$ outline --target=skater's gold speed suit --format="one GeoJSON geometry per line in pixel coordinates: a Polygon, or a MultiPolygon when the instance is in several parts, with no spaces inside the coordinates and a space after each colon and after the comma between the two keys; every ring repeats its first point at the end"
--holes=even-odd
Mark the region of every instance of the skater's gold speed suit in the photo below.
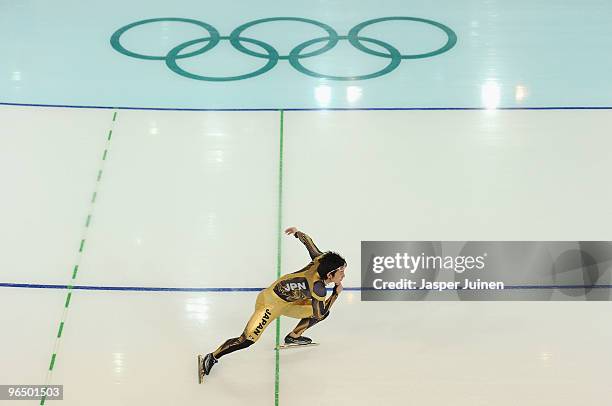
{"type": "Polygon", "coordinates": [[[326,288],[317,271],[320,261],[324,254],[316,246],[309,236],[297,230],[295,235],[306,247],[312,260],[307,266],[296,272],[282,276],[270,286],[259,293],[255,305],[255,310],[248,322],[241,336],[229,339],[220,346],[213,354],[216,359],[224,355],[250,346],[260,338],[264,330],[279,316],[284,316],[301,319],[294,331],[299,335],[308,328],[327,317],[331,307],[339,296],[335,289],[330,297],[326,299],[326,288]]]}

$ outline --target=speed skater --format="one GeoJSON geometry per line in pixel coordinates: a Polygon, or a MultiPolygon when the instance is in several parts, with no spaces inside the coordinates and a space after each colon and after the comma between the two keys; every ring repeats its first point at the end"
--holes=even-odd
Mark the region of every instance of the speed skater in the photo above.
{"type": "Polygon", "coordinates": [[[244,330],[240,336],[228,339],[213,352],[209,353],[204,357],[199,357],[200,382],[204,375],[209,375],[213,366],[222,357],[233,352],[249,347],[259,339],[266,328],[280,315],[300,319],[297,325],[284,339],[285,344],[296,345],[306,345],[312,343],[311,339],[301,335],[309,328],[328,317],[331,308],[343,289],[342,284],[345,275],[346,263],[345,259],[337,253],[320,251],[309,236],[293,227],[285,230],[286,235],[292,235],[304,244],[311,258],[311,262],[299,271],[284,275],[258,294],[255,305],[255,309],[244,330]],[[334,283],[332,294],[326,299],[326,285],[334,283]]]}

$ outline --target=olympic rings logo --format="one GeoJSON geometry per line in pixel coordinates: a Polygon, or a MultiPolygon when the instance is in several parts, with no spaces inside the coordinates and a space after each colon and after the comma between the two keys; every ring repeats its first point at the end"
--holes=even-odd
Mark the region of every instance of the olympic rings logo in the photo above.
{"type": "Polygon", "coordinates": [[[435,21],[421,18],[396,16],[372,19],[358,24],[349,30],[348,35],[339,35],[331,26],[315,20],[297,17],[276,17],[260,19],[245,23],[232,31],[229,36],[222,36],[212,25],[198,20],[183,18],[157,18],[138,21],[127,25],[114,32],[110,40],[111,46],[120,53],[133,58],[148,60],[163,60],[169,69],[182,76],[200,81],[237,81],[262,75],[275,67],[279,60],[288,60],[292,67],[303,74],[316,78],[340,81],[354,81],[370,79],[386,75],[397,68],[402,60],[429,58],[447,52],[457,44],[457,36],[453,30],[445,25],[435,21]],[[158,22],[182,22],[199,26],[207,32],[207,36],[191,40],[175,46],[165,55],[145,55],[128,50],[120,42],[122,35],[131,29],[140,26],[158,22]],[[432,26],[443,31],[448,39],[442,47],[429,52],[416,54],[401,54],[399,50],[386,42],[360,35],[364,28],[387,21],[405,21],[421,23],[432,26]],[[266,60],[265,65],[255,71],[241,75],[220,77],[198,75],[187,71],[178,65],[178,61],[203,54],[216,46],[221,40],[228,40],[235,50],[250,56],[266,60]],[[320,55],[334,48],[340,40],[349,42],[352,46],[365,53],[390,60],[385,67],[373,73],[355,76],[335,76],[313,71],[302,65],[302,60],[320,55]],[[290,21],[306,23],[323,29],[328,35],[312,39],[297,45],[286,55],[282,55],[268,43],[256,39],[243,36],[244,31],[256,25],[275,21],[290,21]],[[257,52],[244,46],[244,42],[255,46],[263,52],[257,52]],[[184,52],[187,48],[201,44],[201,48],[194,51],[184,52]],[[371,49],[370,44],[380,47],[387,52],[371,49]],[[322,44],[318,49],[306,51],[316,44],[322,44]]]}

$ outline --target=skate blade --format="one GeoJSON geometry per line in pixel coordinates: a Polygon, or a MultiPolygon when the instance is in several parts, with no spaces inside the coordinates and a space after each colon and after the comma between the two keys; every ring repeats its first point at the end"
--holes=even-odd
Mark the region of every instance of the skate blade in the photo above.
{"type": "Polygon", "coordinates": [[[198,355],[197,362],[198,360],[198,378],[199,384],[202,384],[204,382],[204,378],[205,376],[204,371],[202,367],[203,362],[203,358],[202,355],[198,355]]]}
{"type": "Polygon", "coordinates": [[[276,349],[283,350],[283,349],[300,348],[316,346],[320,345],[318,344],[320,343],[313,342],[312,343],[306,344],[282,344],[276,347],[276,349]]]}

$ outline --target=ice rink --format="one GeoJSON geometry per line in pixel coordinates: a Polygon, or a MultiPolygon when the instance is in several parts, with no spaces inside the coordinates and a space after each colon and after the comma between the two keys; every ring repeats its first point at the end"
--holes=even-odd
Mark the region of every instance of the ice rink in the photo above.
{"type": "MultiPolygon", "coordinates": [[[[322,404],[387,402],[393,404],[519,405],[599,404],[610,395],[610,364],[612,353],[608,302],[469,302],[377,303],[360,301],[359,256],[360,240],[497,239],[606,239],[611,216],[612,194],[601,187],[607,183],[612,142],[609,136],[611,114],[607,111],[462,111],[284,112],[281,131],[281,112],[167,112],[5,107],[0,112],[6,131],[2,139],[2,257],[3,363],[1,382],[47,382],[66,385],[64,404],[194,404],[202,402],[273,404],[277,377],[279,404],[322,404]],[[281,352],[276,375],[274,326],[255,346],[223,358],[203,387],[196,384],[195,354],[210,351],[227,338],[240,333],[252,309],[257,289],[267,286],[276,278],[279,214],[282,226],[299,225],[323,248],[343,252],[349,264],[344,292],[329,318],[309,332],[322,346],[281,352]],[[7,287],[11,284],[29,284],[29,288],[7,287]],[[146,288],[177,288],[168,292],[146,288]],[[317,387],[310,396],[304,387],[317,387]]],[[[298,270],[309,260],[305,249],[296,239],[282,237],[280,273],[298,270]]],[[[280,330],[282,338],[297,321],[282,317],[280,330]]]]}
{"type": "MultiPolygon", "coordinates": [[[[67,0],[54,5],[31,0],[16,4],[0,3],[0,46],[8,61],[0,69],[0,324],[0,384],[64,384],[64,401],[22,401],[15,404],[108,405],[305,405],[604,406],[612,400],[612,330],[610,301],[586,301],[554,288],[550,302],[488,301],[361,302],[360,241],[610,241],[612,221],[612,88],[608,80],[612,57],[597,50],[612,39],[612,5],[600,0],[534,5],[528,2],[468,1],[464,8],[449,0],[420,4],[365,2],[344,13],[345,1],[316,2],[311,8],[272,2],[258,8],[244,1],[215,6],[208,16],[193,0],[171,4],[135,2],[116,12],[67,0]],[[402,65],[380,77],[343,81],[293,72],[282,52],[316,35],[306,30],[272,38],[264,28],[253,28],[253,34],[281,42],[278,66],[259,77],[219,83],[176,76],[160,61],[131,59],[111,47],[113,32],[135,21],[163,17],[199,18],[217,24],[222,36],[243,22],[284,14],[335,22],[343,36],[358,22],[383,16],[416,16],[444,22],[459,38],[453,48],[429,59],[402,59],[402,65]],[[330,316],[307,332],[320,346],[279,351],[274,348],[298,321],[282,316],[254,346],[221,359],[203,385],[197,383],[196,355],[210,352],[228,338],[239,336],[252,312],[257,293],[281,275],[301,269],[311,259],[300,242],[281,233],[292,225],[309,234],[321,249],[341,252],[348,261],[344,289],[330,316]],[[575,12],[592,21],[567,28],[575,12]],[[24,28],[32,25],[47,29],[49,38],[24,28]],[[48,41],[66,45],[65,50],[42,46],[48,41]],[[80,18],[90,12],[99,17],[88,23],[80,18]],[[83,51],[80,59],[71,62],[69,53],[83,51]],[[44,63],[29,58],[39,50],[44,63]],[[553,39],[566,40],[563,50],[553,39]],[[572,59],[557,67],[561,56],[572,59]]],[[[356,77],[385,66],[382,62],[364,62],[343,44],[338,57],[309,62],[308,67],[356,77]]],[[[174,24],[142,32],[164,40],[125,35],[125,45],[144,47],[141,52],[167,51],[193,32],[174,24]]],[[[397,25],[383,31],[386,37],[415,35],[422,44],[410,51],[422,53],[447,41],[439,32],[407,30],[397,25]]],[[[233,60],[202,65],[218,74],[238,75],[263,63],[233,60]]],[[[612,283],[609,262],[601,281],[612,283]]],[[[215,56],[231,53],[228,45],[215,56]]]]}

